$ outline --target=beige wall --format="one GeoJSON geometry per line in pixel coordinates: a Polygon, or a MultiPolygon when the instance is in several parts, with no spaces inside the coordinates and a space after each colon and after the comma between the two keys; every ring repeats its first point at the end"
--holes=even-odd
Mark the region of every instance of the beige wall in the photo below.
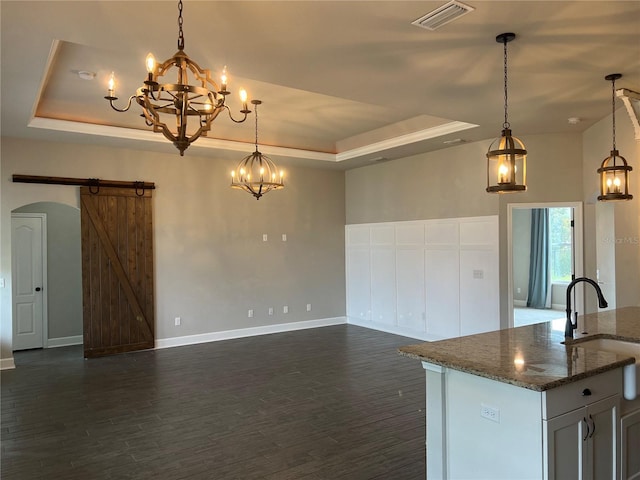
{"type": "MultiPolygon", "coordinates": [[[[605,215],[613,213],[614,230],[597,241],[613,242],[615,246],[615,273],[616,307],[640,306],[640,153],[640,140],[635,140],[632,125],[626,110],[622,107],[616,110],[616,145],[619,152],[633,169],[630,175],[630,192],[634,197],[631,201],[615,202],[606,205],[605,215]]],[[[612,148],[612,116],[609,115],[588,129],[583,136],[584,152],[584,169],[583,173],[584,201],[590,204],[595,204],[599,190],[599,178],[597,171],[604,159],[609,155],[612,148]]],[[[588,231],[585,240],[594,257],[596,250],[596,234],[588,231]]],[[[598,259],[588,258],[589,275],[595,277],[598,259]]]]}
{"type": "Polygon", "coordinates": [[[452,218],[494,215],[498,212],[498,196],[486,194],[486,151],[489,142],[476,142],[438,151],[354,169],[346,172],[346,219],[348,224],[452,218]]]}
{"type": "Polygon", "coordinates": [[[228,188],[228,173],[237,163],[209,158],[92,146],[2,138],[0,276],[6,280],[6,288],[0,289],[1,305],[2,358],[11,358],[11,325],[10,218],[12,209],[43,200],[79,207],[78,187],[11,183],[11,174],[22,174],[127,180],[155,181],[154,202],[156,316],[156,335],[158,339],[291,322],[345,316],[344,237],[344,173],[339,171],[287,167],[288,185],[284,190],[270,193],[257,201],[246,193],[228,188]],[[182,326],[174,327],[175,316],[182,317],[182,326]],[[254,318],[248,318],[247,310],[254,309],[254,318]],[[289,306],[289,314],[282,314],[284,304],[289,306]],[[268,317],[268,307],[274,307],[274,315],[268,317]],[[307,303],[312,303],[312,312],[305,311],[307,303]],[[263,242],[262,234],[268,234],[268,242],[263,242]],[[287,243],[280,240],[287,233],[287,243]]]}

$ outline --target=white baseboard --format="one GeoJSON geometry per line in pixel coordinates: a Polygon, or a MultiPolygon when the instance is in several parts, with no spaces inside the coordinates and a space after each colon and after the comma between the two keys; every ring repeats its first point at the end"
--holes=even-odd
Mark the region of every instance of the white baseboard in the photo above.
{"type": "Polygon", "coordinates": [[[556,310],[566,312],[566,304],[552,304],[551,307],[552,310],[556,310]]]}
{"type": "Polygon", "coordinates": [[[13,369],[15,369],[15,365],[13,357],[9,358],[6,358],[0,359],[0,370],[13,369]]]}
{"type": "Polygon", "coordinates": [[[349,324],[384,332],[425,341],[430,341],[439,340],[442,338],[435,338],[429,335],[425,332],[417,332],[412,330],[404,329],[402,327],[380,324],[374,322],[363,320],[353,317],[347,317],[347,323],[349,324]]]}
{"type": "Polygon", "coordinates": [[[254,327],[193,335],[158,339],[155,340],[156,349],[175,347],[217,341],[276,333],[329,326],[348,323],[346,317],[329,318],[322,319],[254,327]]]}
{"type": "Polygon", "coordinates": [[[83,344],[83,335],[75,335],[77,336],[61,337],[55,338],[51,338],[47,340],[47,348],[51,348],[69,346],[74,345],[83,344]]]}
{"type": "Polygon", "coordinates": [[[526,307],[527,305],[527,301],[525,300],[518,300],[514,299],[513,302],[514,307],[526,307]]]}

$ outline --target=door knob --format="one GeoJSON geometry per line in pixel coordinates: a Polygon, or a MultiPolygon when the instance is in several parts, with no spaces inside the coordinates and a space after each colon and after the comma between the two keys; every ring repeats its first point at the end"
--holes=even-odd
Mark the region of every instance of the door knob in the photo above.
{"type": "Polygon", "coordinates": [[[37,292],[41,291],[41,288],[40,287],[36,287],[35,290],[37,292]]]}

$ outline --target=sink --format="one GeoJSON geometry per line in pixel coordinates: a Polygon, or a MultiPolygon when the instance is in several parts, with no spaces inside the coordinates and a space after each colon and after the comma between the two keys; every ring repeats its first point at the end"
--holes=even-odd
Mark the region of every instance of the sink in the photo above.
{"type": "Polygon", "coordinates": [[[611,352],[616,354],[635,358],[635,364],[625,366],[623,369],[623,395],[626,400],[634,400],[640,393],[640,343],[631,342],[606,338],[594,338],[591,339],[573,342],[573,345],[581,348],[611,352]]]}

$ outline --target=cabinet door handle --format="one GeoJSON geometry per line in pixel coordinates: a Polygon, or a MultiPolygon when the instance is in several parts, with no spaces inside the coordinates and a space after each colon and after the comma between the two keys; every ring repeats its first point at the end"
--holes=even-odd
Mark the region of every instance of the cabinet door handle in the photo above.
{"type": "Polygon", "coordinates": [[[589,433],[589,438],[592,438],[596,431],[596,427],[595,422],[592,416],[593,415],[589,415],[589,419],[591,420],[591,424],[592,426],[590,435],[589,433]]]}
{"type": "Polygon", "coordinates": [[[583,421],[586,428],[586,432],[584,438],[583,436],[583,441],[586,441],[589,436],[590,430],[589,425],[586,418],[584,417],[583,416],[583,421]]]}

